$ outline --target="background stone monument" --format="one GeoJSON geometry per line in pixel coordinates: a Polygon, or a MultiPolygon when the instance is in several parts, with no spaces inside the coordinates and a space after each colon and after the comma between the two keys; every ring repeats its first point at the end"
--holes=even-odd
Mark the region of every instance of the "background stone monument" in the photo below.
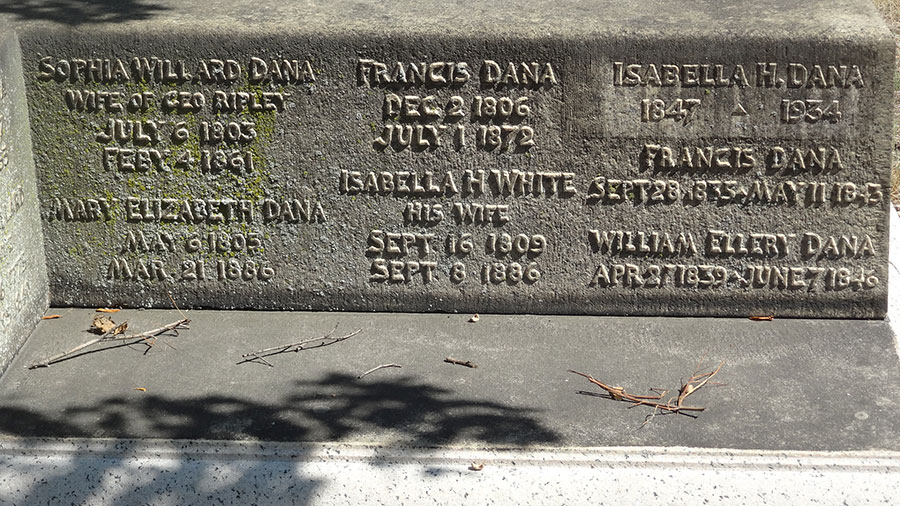
{"type": "Polygon", "coordinates": [[[0,25],[0,371],[4,370],[43,314],[48,304],[47,280],[36,185],[24,84],[18,42],[11,27],[0,25]]]}

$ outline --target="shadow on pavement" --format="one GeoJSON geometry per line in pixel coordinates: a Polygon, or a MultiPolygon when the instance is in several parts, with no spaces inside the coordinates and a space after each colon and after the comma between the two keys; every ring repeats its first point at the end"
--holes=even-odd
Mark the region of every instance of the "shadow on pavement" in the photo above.
{"type": "MultiPolygon", "coordinates": [[[[117,438],[224,439],[306,442],[368,440],[372,438],[380,444],[419,447],[458,444],[475,445],[548,445],[560,440],[560,436],[540,423],[533,415],[534,410],[461,397],[452,391],[404,377],[388,380],[359,380],[354,376],[334,372],[314,381],[296,381],[286,388],[278,402],[254,402],[227,394],[175,399],[161,395],[111,396],[96,403],[69,408],[51,417],[23,407],[0,407],[0,431],[8,436],[36,437],[117,438]]],[[[99,456],[55,463],[52,472],[40,471],[41,480],[25,490],[16,490],[14,500],[42,500],[59,491],[67,491],[66,503],[85,504],[97,501],[90,491],[94,483],[111,476],[124,476],[129,490],[116,497],[104,496],[102,504],[134,504],[153,503],[162,488],[170,491],[173,473],[177,473],[177,487],[194,492],[208,489],[210,475],[221,471],[211,462],[187,458],[176,461],[168,469],[146,468],[137,479],[123,463],[128,459],[99,456]]],[[[321,480],[303,471],[302,454],[294,459],[274,462],[255,462],[228,471],[229,486],[224,489],[213,487],[203,501],[228,500],[230,490],[257,490],[276,503],[283,494],[294,504],[308,504],[321,489],[321,480]]]]}

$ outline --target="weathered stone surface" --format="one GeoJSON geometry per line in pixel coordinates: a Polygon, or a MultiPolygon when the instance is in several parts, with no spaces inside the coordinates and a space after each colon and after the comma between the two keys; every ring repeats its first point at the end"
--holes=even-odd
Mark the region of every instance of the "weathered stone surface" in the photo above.
{"type": "MultiPolygon", "coordinates": [[[[447,446],[482,447],[540,446],[548,447],[649,446],[817,451],[900,450],[900,365],[890,324],[879,321],[780,319],[757,323],[748,319],[583,317],[552,315],[483,315],[477,323],[468,323],[469,315],[295,312],[189,311],[192,329],[159,338],[150,353],[122,347],[84,355],[33,371],[25,367],[76,345],[73,334],[91,321],[93,309],[59,309],[63,318],[42,322],[0,381],[0,437],[55,437],[331,441],[421,447],[447,446]],[[660,414],[638,431],[650,411],[595,396],[603,391],[566,369],[584,372],[639,395],[651,387],[677,389],[705,355],[704,373],[721,360],[728,360],[714,380],[726,385],[703,387],[684,404],[707,408],[695,419],[660,414]],[[332,346],[268,357],[271,364],[237,363],[243,353],[326,334],[344,335],[360,327],[362,333],[332,346]],[[386,362],[403,365],[358,378],[363,372],[386,362]],[[476,363],[474,369],[443,363],[447,356],[476,363]]],[[[113,316],[136,331],[155,328],[182,317],[176,310],[123,311],[113,316]]]]}
{"type": "Polygon", "coordinates": [[[0,24],[0,373],[4,370],[40,318],[48,303],[47,281],[35,178],[35,170],[32,156],[24,85],[18,44],[11,27],[0,24]]]}
{"type": "Polygon", "coordinates": [[[23,42],[53,303],[64,305],[168,306],[167,290],[192,306],[239,308],[710,315],[758,313],[818,317],[880,317],[885,313],[893,41],[868,2],[755,2],[735,4],[670,2],[496,5],[395,2],[356,2],[266,10],[266,2],[209,10],[164,1],[125,12],[70,17],[14,9],[23,42]]]}

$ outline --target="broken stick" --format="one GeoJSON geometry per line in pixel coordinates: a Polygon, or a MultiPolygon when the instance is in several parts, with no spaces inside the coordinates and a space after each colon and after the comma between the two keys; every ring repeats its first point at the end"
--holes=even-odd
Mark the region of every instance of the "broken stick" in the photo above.
{"type": "Polygon", "coordinates": [[[725,363],[724,359],[716,368],[716,369],[708,373],[698,374],[699,371],[703,364],[704,358],[701,358],[694,372],[687,382],[680,388],[676,403],[676,407],[681,407],[685,398],[707,384],[711,378],[718,373],[725,363]]]}
{"type": "Polygon", "coordinates": [[[444,362],[452,364],[459,365],[471,368],[475,368],[478,366],[470,361],[464,361],[456,359],[451,357],[444,358],[444,362]]]}
{"type": "Polygon", "coordinates": [[[246,353],[241,356],[244,359],[236,363],[254,362],[258,360],[267,365],[274,367],[265,357],[290,352],[298,352],[303,350],[319,348],[337,343],[353,337],[362,332],[362,328],[356,330],[346,335],[337,337],[332,337],[332,335],[337,328],[337,325],[333,330],[326,335],[307,339],[297,342],[268,348],[252,352],[246,353]]]}
{"type": "Polygon", "coordinates": [[[400,368],[403,366],[393,363],[385,364],[377,366],[357,376],[357,379],[360,379],[369,374],[381,369],[388,368],[400,368]]]}
{"type": "Polygon", "coordinates": [[[623,387],[613,386],[607,385],[587,374],[572,370],[568,371],[586,378],[592,383],[598,386],[607,392],[613,400],[631,402],[633,406],[643,405],[652,407],[656,409],[677,413],[684,411],[702,411],[706,408],[700,407],[685,406],[678,404],[672,406],[671,401],[665,403],[659,402],[665,394],[665,392],[657,396],[640,396],[627,393],[623,387]]]}
{"type": "Polygon", "coordinates": [[[133,341],[125,344],[128,345],[137,344],[155,337],[168,331],[176,331],[182,329],[189,329],[188,325],[190,320],[186,318],[149,331],[128,335],[106,334],[100,337],[90,340],[75,347],[70,350],[63,352],[41,361],[29,365],[27,369],[33,369],[47,367],[68,357],[75,353],[98,343],[108,342],[133,341]]]}

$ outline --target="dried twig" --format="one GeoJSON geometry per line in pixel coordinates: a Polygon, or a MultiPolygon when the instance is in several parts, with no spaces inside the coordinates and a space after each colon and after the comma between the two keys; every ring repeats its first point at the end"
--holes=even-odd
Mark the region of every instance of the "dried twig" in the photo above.
{"type": "Polygon", "coordinates": [[[270,367],[274,367],[274,365],[261,356],[256,353],[251,354],[254,358],[259,360],[266,365],[270,367]]]}
{"type": "Polygon", "coordinates": [[[716,368],[716,369],[708,373],[698,374],[705,357],[701,358],[694,372],[687,382],[683,385],[679,391],[676,404],[677,407],[681,407],[685,398],[707,384],[712,377],[718,373],[725,363],[724,359],[716,368]]]}
{"type": "Polygon", "coordinates": [[[33,369],[47,367],[52,364],[58,362],[75,353],[91,346],[95,344],[112,342],[133,341],[123,345],[131,345],[140,343],[164,333],[168,331],[175,331],[188,328],[189,320],[186,318],[149,331],[143,332],[137,334],[125,335],[110,333],[105,334],[100,337],[90,340],[75,347],[70,350],[63,352],[41,361],[29,365],[27,369],[33,369]]]}
{"type": "Polygon", "coordinates": [[[627,393],[623,387],[607,385],[587,374],[571,370],[569,372],[585,377],[592,383],[600,387],[608,393],[610,399],[632,403],[631,407],[642,405],[652,407],[653,411],[645,420],[642,426],[647,423],[660,411],[691,416],[688,412],[697,412],[704,411],[705,407],[685,406],[684,402],[687,397],[709,383],[710,379],[720,371],[725,362],[721,362],[715,370],[702,374],[698,372],[702,366],[703,360],[702,357],[691,377],[680,388],[677,395],[672,396],[664,402],[660,402],[668,392],[655,389],[650,389],[661,393],[651,396],[643,396],[627,393]]]}
{"type": "Polygon", "coordinates": [[[607,385],[594,378],[590,375],[572,370],[568,370],[570,372],[585,377],[592,383],[608,392],[612,400],[632,402],[633,406],[644,405],[669,411],[677,412],[681,410],[690,411],[702,411],[706,408],[698,407],[688,407],[690,406],[680,407],[670,406],[665,403],[653,402],[662,399],[663,394],[652,396],[640,396],[627,393],[623,387],[607,385]]]}
{"type": "Polygon", "coordinates": [[[184,319],[187,319],[186,315],[184,314],[175,301],[174,297],[172,296],[171,292],[167,292],[167,294],[174,307],[184,319]]]}
{"type": "Polygon", "coordinates": [[[400,368],[403,366],[393,363],[385,364],[377,366],[357,376],[357,379],[360,379],[369,374],[381,369],[388,368],[400,368]]]}
{"type": "Polygon", "coordinates": [[[246,353],[241,356],[243,359],[236,364],[248,362],[260,361],[271,367],[271,363],[265,360],[265,357],[290,352],[295,352],[327,346],[340,342],[355,336],[360,333],[363,329],[357,329],[349,334],[337,337],[332,337],[332,335],[337,328],[337,325],[333,330],[326,335],[307,339],[297,342],[268,348],[252,352],[246,353]]]}
{"type": "Polygon", "coordinates": [[[456,359],[451,357],[444,358],[444,362],[452,364],[459,365],[471,368],[475,368],[478,366],[470,361],[464,361],[456,359]]]}

